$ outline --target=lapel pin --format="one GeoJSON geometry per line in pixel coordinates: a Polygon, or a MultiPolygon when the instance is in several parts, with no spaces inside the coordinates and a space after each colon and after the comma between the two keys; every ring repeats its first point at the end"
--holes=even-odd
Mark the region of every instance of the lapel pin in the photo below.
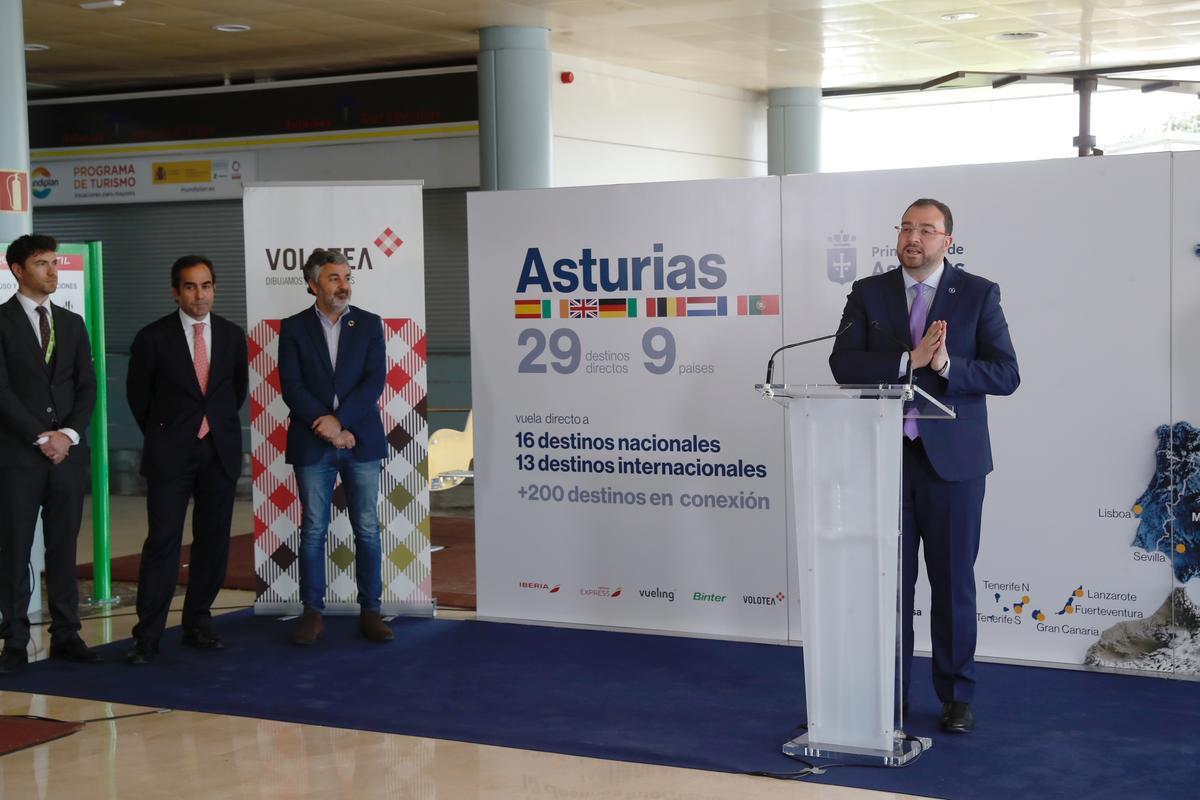
{"type": "Polygon", "coordinates": [[[952,287],[951,286],[948,290],[949,295],[950,294],[955,294],[956,292],[956,288],[952,287]]]}
{"type": "Polygon", "coordinates": [[[347,321],[347,326],[352,327],[356,324],[354,319],[351,319],[347,321]]]}

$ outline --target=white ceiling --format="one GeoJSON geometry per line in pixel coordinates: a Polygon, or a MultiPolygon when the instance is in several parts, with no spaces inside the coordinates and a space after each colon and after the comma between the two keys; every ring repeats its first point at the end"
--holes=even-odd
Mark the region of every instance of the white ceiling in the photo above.
{"type": "Polygon", "coordinates": [[[755,90],[794,86],[846,87],[924,81],[956,70],[1042,72],[1200,59],[1200,0],[708,0],[130,0],[121,8],[82,11],[77,0],[24,0],[25,42],[48,45],[50,49],[25,54],[31,96],[145,88],[381,70],[410,65],[470,62],[477,53],[479,27],[502,24],[548,26],[553,50],[677,77],[755,90]],[[1037,33],[1038,39],[998,42],[993,36],[1015,32],[1037,33]],[[214,24],[249,24],[248,33],[219,33],[214,24]],[[947,21],[943,15],[964,12],[978,14],[973,20],[947,21]]]}

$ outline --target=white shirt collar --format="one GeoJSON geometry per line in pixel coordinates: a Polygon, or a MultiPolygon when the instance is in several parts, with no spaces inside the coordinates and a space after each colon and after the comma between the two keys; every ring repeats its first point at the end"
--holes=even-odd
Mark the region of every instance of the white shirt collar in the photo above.
{"type": "Polygon", "coordinates": [[[195,324],[200,323],[208,324],[210,321],[211,312],[206,314],[202,320],[196,320],[186,313],[180,308],[178,311],[179,316],[186,330],[189,331],[195,324]]]}
{"type": "MultiPolygon", "coordinates": [[[[17,290],[16,295],[27,315],[32,317],[36,317],[38,304],[30,298],[17,290]]],[[[52,316],[52,305],[49,297],[44,301],[44,305],[52,316]]]]}
{"type": "MultiPolygon", "coordinates": [[[[932,290],[936,293],[940,280],[944,273],[945,267],[945,261],[943,260],[942,265],[923,282],[925,286],[932,290]]],[[[910,277],[907,271],[903,271],[903,277],[906,291],[911,292],[917,281],[910,277]]]]}

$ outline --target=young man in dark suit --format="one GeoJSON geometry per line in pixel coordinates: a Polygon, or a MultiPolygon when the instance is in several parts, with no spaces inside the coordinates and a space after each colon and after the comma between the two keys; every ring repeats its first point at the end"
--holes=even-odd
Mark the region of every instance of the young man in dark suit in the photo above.
{"type": "Polygon", "coordinates": [[[211,312],[215,291],[215,275],[211,261],[201,256],[183,256],[171,268],[171,286],[178,310],[146,326],[135,336],[128,369],[127,396],[133,415],[144,435],[141,471],[147,480],[148,535],[142,549],[137,598],[138,621],[133,630],[135,645],[125,656],[129,664],[145,664],[156,657],[179,573],[182,534],[189,501],[193,501],[193,534],[188,583],[182,614],[183,644],[205,650],[221,650],[225,644],[211,626],[211,606],[225,578],[236,484],[241,471],[242,437],[239,410],[248,396],[248,366],[246,334],[238,325],[211,312]]]}
{"type": "Polygon", "coordinates": [[[953,217],[947,205],[925,197],[910,204],[897,228],[900,269],[856,281],[848,297],[839,330],[854,322],[836,342],[829,360],[836,381],[846,384],[897,383],[911,367],[914,383],[957,412],[955,420],[905,420],[903,435],[902,570],[903,702],[907,705],[913,646],[912,618],[918,550],[922,546],[931,590],[931,629],[934,687],[943,706],[940,728],[947,733],[969,733],[975,726],[971,705],[975,688],[976,598],[974,564],[978,551],[986,475],[992,470],[985,395],[1010,395],[1021,381],[997,284],[950,265],[945,256],[953,240],[953,217]]]}
{"type": "Polygon", "coordinates": [[[388,642],[394,635],[381,618],[381,550],[378,511],[379,479],[387,444],[378,405],[386,380],[386,352],[381,317],[350,305],[352,279],[345,255],[335,250],[315,249],[304,264],[304,275],[315,304],[281,322],[278,357],[283,398],[290,411],[285,460],[294,465],[302,508],[300,563],[300,588],[304,611],[292,640],[299,645],[313,645],[323,632],[326,557],[325,550],[335,480],[340,476],[346,492],[349,516],[355,539],[355,569],[360,609],[359,630],[371,642],[388,642]]]}
{"type": "Polygon", "coordinates": [[[82,317],[49,302],[58,285],[57,243],[52,236],[23,235],[8,246],[6,257],[19,291],[0,307],[0,615],[0,637],[5,641],[0,656],[0,674],[20,672],[26,664],[30,629],[28,607],[31,595],[30,557],[39,510],[43,523],[47,588],[51,618],[49,657],[79,662],[94,662],[100,660],[79,637],[76,553],[89,454],[83,440],[96,400],[96,382],[88,336],[82,317]]]}

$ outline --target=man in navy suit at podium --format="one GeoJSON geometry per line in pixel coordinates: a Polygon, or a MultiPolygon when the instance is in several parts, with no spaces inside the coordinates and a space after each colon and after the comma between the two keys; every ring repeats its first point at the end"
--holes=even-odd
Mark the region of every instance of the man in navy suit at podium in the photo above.
{"type": "Polygon", "coordinates": [[[953,241],[953,218],[948,205],[925,197],[909,205],[898,227],[897,252],[902,268],[854,282],[838,330],[851,326],[836,341],[829,361],[836,381],[846,384],[903,383],[911,368],[913,382],[958,413],[954,420],[913,419],[907,411],[903,432],[902,551],[903,704],[907,713],[913,645],[912,615],[918,551],[922,546],[931,589],[931,631],[934,687],[943,705],[941,729],[949,733],[969,733],[975,725],[971,706],[975,686],[976,596],[974,565],[978,551],[986,475],[993,470],[985,395],[1010,395],[1020,383],[1018,366],[996,284],[951,265],[944,257],[953,241]]]}

